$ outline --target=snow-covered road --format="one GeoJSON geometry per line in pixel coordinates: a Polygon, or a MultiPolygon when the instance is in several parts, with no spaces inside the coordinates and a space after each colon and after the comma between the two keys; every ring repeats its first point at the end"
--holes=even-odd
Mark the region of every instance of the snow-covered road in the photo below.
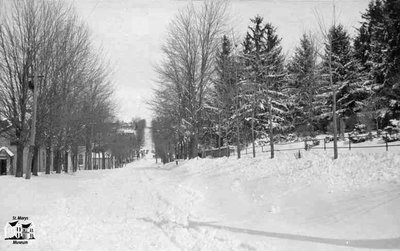
{"type": "Polygon", "coordinates": [[[329,250],[400,249],[400,183],[383,184],[350,192],[340,191],[333,192],[321,184],[298,182],[289,184],[269,177],[248,178],[240,168],[229,169],[225,168],[217,169],[219,161],[214,167],[198,169],[190,163],[171,164],[163,166],[154,165],[151,159],[129,164],[123,169],[92,171],[82,171],[74,175],[66,174],[35,177],[30,181],[7,176],[0,177],[1,189],[0,222],[5,223],[15,215],[28,217],[35,224],[36,238],[27,245],[17,245],[3,239],[0,243],[0,250],[10,249],[45,250],[329,250]]]}

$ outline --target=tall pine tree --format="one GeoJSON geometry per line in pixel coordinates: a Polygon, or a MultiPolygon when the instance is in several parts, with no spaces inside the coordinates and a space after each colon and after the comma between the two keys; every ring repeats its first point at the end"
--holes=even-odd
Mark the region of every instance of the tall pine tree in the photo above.
{"type": "Polygon", "coordinates": [[[234,56],[232,52],[232,46],[228,36],[223,36],[220,49],[217,54],[216,67],[216,77],[214,81],[213,88],[209,101],[208,108],[211,112],[209,114],[213,116],[212,120],[213,122],[212,128],[214,128],[213,134],[217,135],[216,146],[221,147],[226,142],[232,143],[234,140],[234,131],[235,123],[231,118],[233,117],[235,110],[235,99],[237,95],[239,84],[238,86],[236,64],[234,56]]]}
{"type": "Polygon", "coordinates": [[[389,0],[383,1],[379,0],[371,1],[366,11],[362,16],[363,20],[357,34],[354,42],[355,52],[355,56],[361,63],[364,70],[364,74],[368,77],[369,81],[367,88],[371,90],[371,95],[365,102],[369,108],[369,113],[373,113],[377,127],[381,124],[383,126],[388,125],[390,118],[400,118],[400,25],[400,1],[396,0],[389,0]]]}
{"type": "Polygon", "coordinates": [[[384,90],[385,94],[389,97],[389,107],[392,112],[392,116],[396,118],[400,118],[400,0],[386,0],[384,3],[385,28],[386,28],[385,37],[387,41],[386,51],[384,51],[384,58],[383,60],[385,67],[384,75],[385,73],[384,90]]]}
{"type": "Polygon", "coordinates": [[[312,35],[303,34],[298,47],[296,47],[294,54],[288,65],[289,74],[290,74],[289,86],[289,91],[291,99],[289,117],[292,128],[298,133],[304,135],[313,135],[313,133],[318,127],[318,119],[319,111],[316,109],[320,106],[318,97],[319,79],[318,54],[317,48],[311,36],[312,35]]]}
{"type": "MultiPolygon", "coordinates": [[[[325,45],[325,54],[323,58],[323,65],[325,74],[329,72],[329,58],[331,54],[332,66],[333,87],[326,83],[324,92],[327,101],[324,114],[330,116],[332,101],[332,88],[335,88],[337,95],[337,114],[341,121],[347,121],[348,130],[352,128],[357,120],[357,113],[363,108],[363,100],[367,97],[368,93],[363,86],[364,82],[363,78],[358,74],[360,71],[358,61],[354,59],[354,55],[350,41],[350,36],[343,26],[339,24],[331,27],[328,34],[330,43],[325,45]]],[[[344,134],[344,125],[342,122],[341,133],[344,134]]]]}
{"type": "Polygon", "coordinates": [[[284,94],[283,78],[285,77],[284,62],[284,58],[280,44],[281,40],[276,33],[276,28],[270,23],[263,24],[263,17],[257,16],[251,20],[252,24],[249,28],[243,44],[243,51],[245,63],[245,69],[248,106],[251,113],[252,130],[253,154],[255,157],[254,142],[256,136],[255,131],[268,131],[271,148],[271,158],[274,158],[274,129],[279,128],[284,119],[283,116],[286,110],[286,98],[284,94]]]}

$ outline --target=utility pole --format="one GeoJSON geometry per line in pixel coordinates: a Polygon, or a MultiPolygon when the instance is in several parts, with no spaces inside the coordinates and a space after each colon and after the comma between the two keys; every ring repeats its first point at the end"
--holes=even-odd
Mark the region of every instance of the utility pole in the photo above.
{"type": "Polygon", "coordinates": [[[33,104],[32,119],[30,136],[29,149],[28,160],[26,174],[26,179],[30,179],[31,177],[31,173],[33,156],[34,152],[35,144],[36,130],[37,110],[37,103],[39,87],[39,83],[38,78],[44,76],[38,76],[36,69],[33,78],[33,104]]]}

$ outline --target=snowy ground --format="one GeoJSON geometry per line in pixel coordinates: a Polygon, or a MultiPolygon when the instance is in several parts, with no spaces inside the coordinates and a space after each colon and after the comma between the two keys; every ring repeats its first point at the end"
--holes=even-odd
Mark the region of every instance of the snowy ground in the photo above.
{"type": "Polygon", "coordinates": [[[303,152],[302,159],[296,159],[292,152],[278,153],[274,160],[268,159],[268,154],[261,154],[255,159],[246,156],[240,160],[232,158],[190,160],[178,164],[156,165],[152,159],[138,161],[120,169],[92,171],[81,171],[75,174],[66,174],[35,177],[29,181],[8,176],[0,176],[0,224],[5,224],[14,216],[27,216],[35,223],[36,239],[25,245],[17,245],[2,238],[0,242],[0,250],[144,250],[331,250],[400,249],[400,155],[398,151],[369,153],[343,152],[335,162],[331,158],[331,152],[319,151],[303,152]]]}

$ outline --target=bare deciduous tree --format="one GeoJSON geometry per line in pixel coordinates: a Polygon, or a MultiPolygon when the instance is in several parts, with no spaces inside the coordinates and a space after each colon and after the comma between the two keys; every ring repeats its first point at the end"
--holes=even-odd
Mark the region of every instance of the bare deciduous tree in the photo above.
{"type": "MultiPolygon", "coordinates": [[[[178,104],[175,104],[173,110],[178,113],[177,126],[184,129],[183,136],[187,138],[190,158],[197,156],[199,140],[202,128],[205,101],[210,84],[214,75],[216,55],[218,50],[219,42],[223,34],[226,8],[226,1],[206,1],[200,5],[192,4],[178,14],[169,27],[169,32],[165,43],[162,49],[164,54],[164,61],[158,68],[159,78],[159,82],[174,92],[178,104]]],[[[156,102],[153,106],[154,110],[160,109],[156,102]]],[[[174,102],[169,102],[170,106],[174,102]]],[[[155,99],[161,99],[159,96],[155,99]]],[[[165,87],[161,87],[164,91],[165,87]]]]}
{"type": "Polygon", "coordinates": [[[51,152],[53,151],[55,170],[60,174],[62,162],[66,172],[68,165],[68,159],[71,153],[77,155],[77,145],[85,143],[90,146],[90,152],[97,128],[105,128],[100,125],[113,117],[112,88],[109,78],[110,72],[109,68],[93,50],[88,29],[79,19],[72,8],[58,1],[40,1],[18,0],[8,6],[10,11],[4,16],[0,29],[0,91],[1,103],[0,114],[11,123],[13,130],[12,140],[17,143],[17,169],[16,176],[20,178],[23,174],[23,152],[29,136],[29,127],[37,125],[35,148],[31,153],[27,165],[27,178],[30,178],[31,162],[33,158],[33,175],[37,174],[37,162],[38,146],[47,146],[46,167],[46,173],[49,174],[51,169],[51,152]],[[38,90],[38,110],[37,123],[32,121],[32,95],[30,84],[38,90]],[[43,75],[42,79],[32,82],[33,76],[38,74],[43,75]]]}

